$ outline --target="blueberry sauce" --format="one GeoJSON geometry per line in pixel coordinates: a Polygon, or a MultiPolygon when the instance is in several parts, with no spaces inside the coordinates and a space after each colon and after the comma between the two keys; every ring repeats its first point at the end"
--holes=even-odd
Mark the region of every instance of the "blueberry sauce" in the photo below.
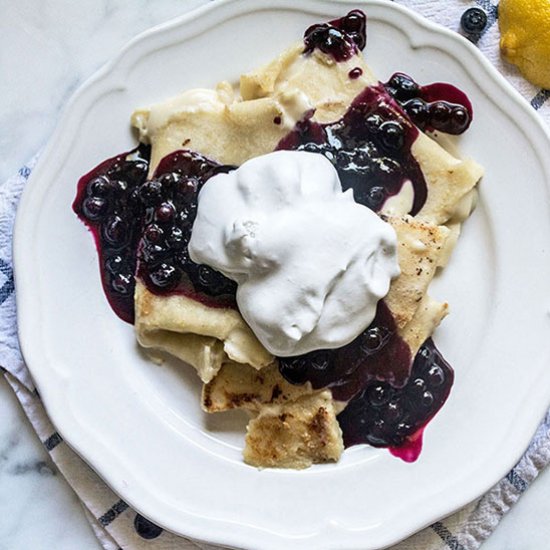
{"type": "Polygon", "coordinates": [[[415,216],[426,202],[427,188],[421,169],[411,152],[411,147],[419,132],[396,101],[389,94],[382,85],[366,87],[355,99],[343,117],[335,122],[322,124],[313,121],[310,113],[278,144],[277,149],[288,149],[303,150],[323,154],[336,168],[344,190],[353,189],[355,200],[375,211],[379,211],[388,197],[398,194],[406,181],[411,181],[414,189],[414,201],[410,214],[415,216]]]}
{"type": "Polygon", "coordinates": [[[470,125],[473,117],[473,111],[471,103],[465,93],[454,86],[446,83],[437,83],[421,86],[409,76],[403,73],[395,73],[384,86],[388,92],[401,106],[417,127],[424,131],[438,130],[449,134],[458,135],[464,133],[470,125]]]}
{"type": "Polygon", "coordinates": [[[140,144],[138,148],[106,160],[81,178],[78,183],[77,195],[72,208],[78,216],[87,226],[93,235],[98,252],[103,289],[112,308],[121,319],[130,323],[134,321],[134,296],[136,260],[136,250],[140,237],[139,227],[128,221],[140,215],[141,207],[134,191],[145,181],[149,165],[150,149],[140,144]]]}
{"type": "Polygon", "coordinates": [[[141,145],[136,149],[104,161],[79,180],[77,196],[73,204],[73,210],[92,232],[98,251],[103,288],[111,307],[120,318],[130,323],[134,323],[134,293],[136,272],[150,291],[156,294],[181,293],[213,307],[235,307],[236,284],[209,267],[192,263],[186,251],[196,213],[198,192],[207,179],[217,173],[230,171],[233,167],[223,166],[190,151],[179,151],[163,158],[152,179],[147,180],[151,148],[141,145]]]}
{"type": "Polygon", "coordinates": [[[355,67],[349,71],[348,75],[350,79],[356,79],[360,77],[363,73],[363,70],[359,67],[355,67]]]}
{"type": "Polygon", "coordinates": [[[440,409],[448,397],[454,378],[453,370],[435,346],[432,340],[428,339],[421,347],[415,358],[408,381],[403,387],[398,388],[386,381],[372,381],[364,387],[362,391],[351,400],[345,410],[337,417],[343,432],[346,447],[362,443],[367,443],[376,447],[390,447],[395,454],[408,461],[416,460],[422,445],[422,431],[426,425],[440,409]]]}
{"type": "Polygon", "coordinates": [[[347,60],[364,48],[366,44],[366,15],[360,10],[354,10],[349,12],[346,16],[325,23],[312,25],[304,32],[304,53],[307,54],[312,52],[316,48],[333,57],[338,62],[347,60]]]}
{"type": "Polygon", "coordinates": [[[366,385],[373,380],[383,380],[397,388],[405,386],[409,378],[412,361],[409,347],[398,334],[392,314],[382,299],[378,304],[376,316],[371,325],[349,344],[338,349],[318,350],[299,356],[279,358],[280,372],[290,383],[301,384],[309,381],[315,389],[327,387],[331,389],[335,399],[345,401],[352,399],[363,391],[366,385]]]}
{"type": "Polygon", "coordinates": [[[144,209],[142,216],[143,237],[137,250],[138,260],[138,275],[150,291],[156,294],[162,294],[178,292],[212,307],[236,307],[235,296],[237,285],[217,271],[205,265],[199,265],[189,260],[188,245],[197,209],[198,193],[206,181],[215,174],[231,171],[234,167],[221,165],[199,154],[186,150],[181,150],[164,157],[155,171],[153,178],[142,185],[139,190],[140,199],[144,209]]]}

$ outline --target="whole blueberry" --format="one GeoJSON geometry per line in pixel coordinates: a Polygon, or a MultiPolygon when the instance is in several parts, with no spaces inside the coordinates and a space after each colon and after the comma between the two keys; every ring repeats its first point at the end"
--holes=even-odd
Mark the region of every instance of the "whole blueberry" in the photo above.
{"type": "Polygon", "coordinates": [[[370,132],[376,133],[379,129],[383,122],[383,120],[381,116],[377,114],[371,114],[365,119],[365,123],[367,128],[370,132]]]}
{"type": "Polygon", "coordinates": [[[391,121],[387,121],[380,126],[379,133],[379,137],[382,144],[387,150],[394,151],[402,149],[405,139],[405,135],[403,127],[399,122],[391,121]]]}
{"type": "Polygon", "coordinates": [[[310,357],[311,365],[314,369],[319,370],[326,370],[330,365],[330,356],[328,352],[324,351],[320,351],[313,353],[310,357]]]}
{"type": "Polygon", "coordinates": [[[334,27],[329,27],[325,33],[325,47],[329,49],[342,48],[347,47],[347,43],[344,34],[338,29],[334,27]]]}
{"type": "Polygon", "coordinates": [[[403,410],[401,406],[398,401],[391,401],[385,409],[382,414],[383,418],[386,422],[390,424],[394,424],[401,420],[403,414],[403,410]]]}
{"type": "MultiPolygon", "coordinates": [[[[380,186],[372,186],[368,191],[363,199],[357,202],[360,202],[372,210],[377,211],[381,207],[384,202],[386,198],[386,191],[384,187],[380,186]]],[[[366,337],[371,340],[369,345],[372,345],[374,338],[369,335],[366,337]]],[[[366,349],[369,349],[368,345],[366,349]]]]}
{"type": "Polygon", "coordinates": [[[103,226],[103,237],[111,246],[120,247],[128,242],[129,232],[127,223],[118,215],[114,215],[107,220],[103,226]]]}
{"type": "Polygon", "coordinates": [[[129,295],[133,291],[134,283],[134,279],[131,273],[118,273],[114,275],[111,281],[111,286],[114,291],[119,294],[124,295],[129,295]]]}
{"type": "Polygon", "coordinates": [[[158,180],[154,179],[149,181],[148,181],[141,185],[139,193],[140,193],[140,197],[144,205],[148,207],[155,206],[161,202],[163,197],[163,184],[158,180]]]}
{"type": "Polygon", "coordinates": [[[366,20],[365,14],[359,10],[352,10],[344,17],[342,21],[342,25],[345,30],[349,32],[355,32],[363,30],[365,26],[366,20]]]}
{"type": "Polygon", "coordinates": [[[442,368],[437,365],[432,365],[429,370],[427,377],[427,381],[430,386],[435,387],[441,386],[445,380],[445,376],[442,368]]]}
{"type": "MultiPolygon", "coordinates": [[[[368,355],[369,355],[378,350],[382,346],[384,338],[383,332],[381,328],[377,326],[367,329],[362,337],[361,350],[368,355]]],[[[376,189],[376,187],[371,189],[376,189]]]]}
{"type": "Polygon", "coordinates": [[[180,180],[176,186],[176,192],[178,196],[186,202],[188,202],[194,199],[199,187],[198,179],[191,177],[180,180]]]}
{"type": "Polygon", "coordinates": [[[100,197],[106,197],[109,193],[111,189],[111,183],[108,177],[104,175],[91,179],[87,186],[87,192],[89,196],[100,197]]]}
{"type": "Polygon", "coordinates": [[[162,243],[150,243],[148,242],[142,247],[140,256],[143,261],[150,266],[154,266],[165,259],[170,254],[165,245],[164,247],[162,243]]]}
{"type": "Polygon", "coordinates": [[[124,180],[120,179],[119,181],[118,179],[116,180],[111,181],[111,187],[112,191],[115,195],[119,197],[125,194],[128,189],[128,183],[124,180]]]}
{"type": "Polygon", "coordinates": [[[473,7],[466,10],[463,14],[460,21],[462,29],[469,34],[479,34],[486,28],[488,19],[486,12],[482,9],[478,7],[473,7]]]}
{"type": "Polygon", "coordinates": [[[373,158],[372,161],[373,171],[377,177],[385,178],[392,178],[400,171],[401,167],[399,163],[395,160],[391,158],[387,157],[373,158]]]}
{"type": "Polygon", "coordinates": [[[104,217],[107,212],[108,208],[108,204],[105,198],[92,196],[88,197],[84,200],[82,208],[84,216],[91,221],[95,221],[99,220],[104,217]]]}
{"type": "Polygon", "coordinates": [[[150,243],[159,243],[162,238],[164,233],[162,229],[158,225],[154,224],[149,224],[145,229],[143,234],[146,240],[150,243]]]}
{"type": "Polygon", "coordinates": [[[434,403],[434,399],[433,394],[429,391],[425,391],[422,395],[421,402],[422,406],[426,408],[430,408],[433,404],[434,403]]]}
{"type": "Polygon", "coordinates": [[[180,211],[177,217],[178,219],[178,224],[183,228],[189,228],[193,223],[195,218],[196,212],[195,213],[196,205],[194,209],[191,204],[188,208],[185,208],[180,211]]]}
{"type": "Polygon", "coordinates": [[[391,397],[391,391],[389,387],[385,384],[380,383],[371,386],[366,390],[367,394],[367,398],[371,405],[376,406],[381,406],[387,403],[391,397]]]}
{"type": "Polygon", "coordinates": [[[174,206],[169,202],[164,202],[158,206],[155,210],[154,215],[155,221],[162,223],[168,223],[172,221],[175,217],[176,213],[174,206]]]}
{"type": "Polygon", "coordinates": [[[390,79],[387,85],[391,94],[399,101],[405,101],[416,97],[420,94],[420,89],[417,83],[409,76],[403,73],[395,73],[390,79]]]}
{"type": "Polygon", "coordinates": [[[430,123],[433,128],[437,130],[446,131],[450,121],[452,114],[452,110],[451,106],[447,103],[443,101],[437,101],[431,104],[429,112],[430,116],[430,123]]]}
{"type": "Polygon", "coordinates": [[[199,283],[214,295],[226,294],[234,292],[235,284],[233,281],[228,279],[220,273],[206,265],[200,265],[198,269],[198,275],[199,283]]]}
{"type": "Polygon", "coordinates": [[[451,117],[451,121],[450,125],[449,132],[456,135],[463,133],[467,128],[470,123],[471,119],[470,115],[466,108],[459,106],[455,106],[452,110],[451,117]]]}
{"type": "Polygon", "coordinates": [[[179,281],[180,277],[180,273],[178,269],[169,263],[161,263],[157,268],[149,273],[149,277],[153,285],[163,290],[167,290],[175,287],[179,281]]]}
{"type": "Polygon", "coordinates": [[[403,104],[403,107],[414,123],[422,129],[428,121],[429,117],[429,110],[427,104],[421,98],[415,98],[410,100],[403,104]]]}
{"type": "Polygon", "coordinates": [[[115,254],[115,255],[107,257],[104,264],[107,271],[113,275],[120,273],[125,270],[127,270],[127,265],[125,260],[120,254],[115,254]]]}
{"type": "Polygon", "coordinates": [[[366,45],[366,15],[360,10],[351,10],[342,20],[342,26],[355,43],[360,50],[364,49],[366,45]]]}
{"type": "Polygon", "coordinates": [[[134,184],[138,184],[142,182],[146,177],[149,166],[148,162],[141,159],[133,161],[126,161],[125,170],[125,174],[130,182],[134,184]]]}

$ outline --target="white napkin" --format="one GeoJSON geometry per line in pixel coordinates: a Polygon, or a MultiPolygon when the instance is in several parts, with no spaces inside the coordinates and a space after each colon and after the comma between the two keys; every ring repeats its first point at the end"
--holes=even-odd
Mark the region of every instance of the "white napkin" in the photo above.
{"type": "MultiPolygon", "coordinates": [[[[66,445],[49,420],[19,351],[16,329],[16,316],[11,247],[14,216],[20,194],[34,165],[33,161],[0,187],[0,359],[3,374],[13,389],[38,435],[60,471],[79,497],[99,541],[106,550],[175,549],[213,549],[215,547],[176,536],[156,526],[135,512],[102,481],[85,462],[66,445]]],[[[550,413],[548,413],[519,463],[494,487],[485,495],[444,520],[436,523],[394,547],[394,550],[474,550],[493,532],[502,517],[528,487],[550,460],[550,413]]],[[[468,8],[479,4],[489,13],[489,25],[481,37],[470,37],[491,61],[523,95],[549,124],[550,120],[550,91],[537,89],[521,78],[515,69],[501,60],[498,51],[497,6],[488,0],[469,1],[461,0],[436,1],[432,0],[403,0],[398,3],[411,7],[434,21],[458,32],[462,13],[468,8]]]]}

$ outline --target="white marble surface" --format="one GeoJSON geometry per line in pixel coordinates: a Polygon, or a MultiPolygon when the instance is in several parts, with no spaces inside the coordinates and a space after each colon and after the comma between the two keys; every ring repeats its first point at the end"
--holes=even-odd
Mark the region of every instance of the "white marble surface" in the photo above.
{"type": "MultiPolygon", "coordinates": [[[[116,53],[125,42],[140,31],[206,2],[205,0],[69,0],[0,0],[0,129],[0,182],[11,175],[43,145],[52,131],[60,111],[76,87],[98,67],[116,53]]],[[[72,491],[57,472],[37,438],[4,380],[0,379],[0,528],[0,550],[72,550],[96,550],[99,546],[72,491]]],[[[550,472],[546,471],[533,485],[504,519],[495,533],[483,546],[483,550],[535,550],[547,548],[550,535],[550,472]]]]}

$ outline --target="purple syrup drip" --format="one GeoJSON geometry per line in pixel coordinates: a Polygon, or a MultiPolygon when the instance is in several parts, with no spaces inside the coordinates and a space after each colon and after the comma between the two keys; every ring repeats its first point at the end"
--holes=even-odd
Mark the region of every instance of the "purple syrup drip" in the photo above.
{"type": "Polygon", "coordinates": [[[333,57],[337,62],[344,61],[350,58],[360,50],[364,48],[366,44],[366,15],[360,10],[352,10],[346,16],[321,24],[314,24],[307,29],[304,34],[304,53],[309,54],[316,48],[333,57]]]}
{"type": "Polygon", "coordinates": [[[389,447],[388,449],[392,455],[408,463],[416,462],[421,453],[423,445],[423,441],[424,427],[413,434],[407,437],[402,445],[398,447],[389,447]]]}
{"type": "Polygon", "coordinates": [[[426,201],[427,187],[422,171],[411,151],[411,147],[419,132],[396,101],[386,91],[382,85],[366,87],[354,100],[342,118],[332,123],[322,124],[312,121],[313,112],[309,112],[295,127],[292,131],[279,142],[277,149],[304,150],[323,154],[337,169],[344,191],[352,187],[355,200],[375,211],[379,211],[388,197],[398,194],[406,180],[413,183],[414,199],[411,215],[418,213],[426,201]]]}

